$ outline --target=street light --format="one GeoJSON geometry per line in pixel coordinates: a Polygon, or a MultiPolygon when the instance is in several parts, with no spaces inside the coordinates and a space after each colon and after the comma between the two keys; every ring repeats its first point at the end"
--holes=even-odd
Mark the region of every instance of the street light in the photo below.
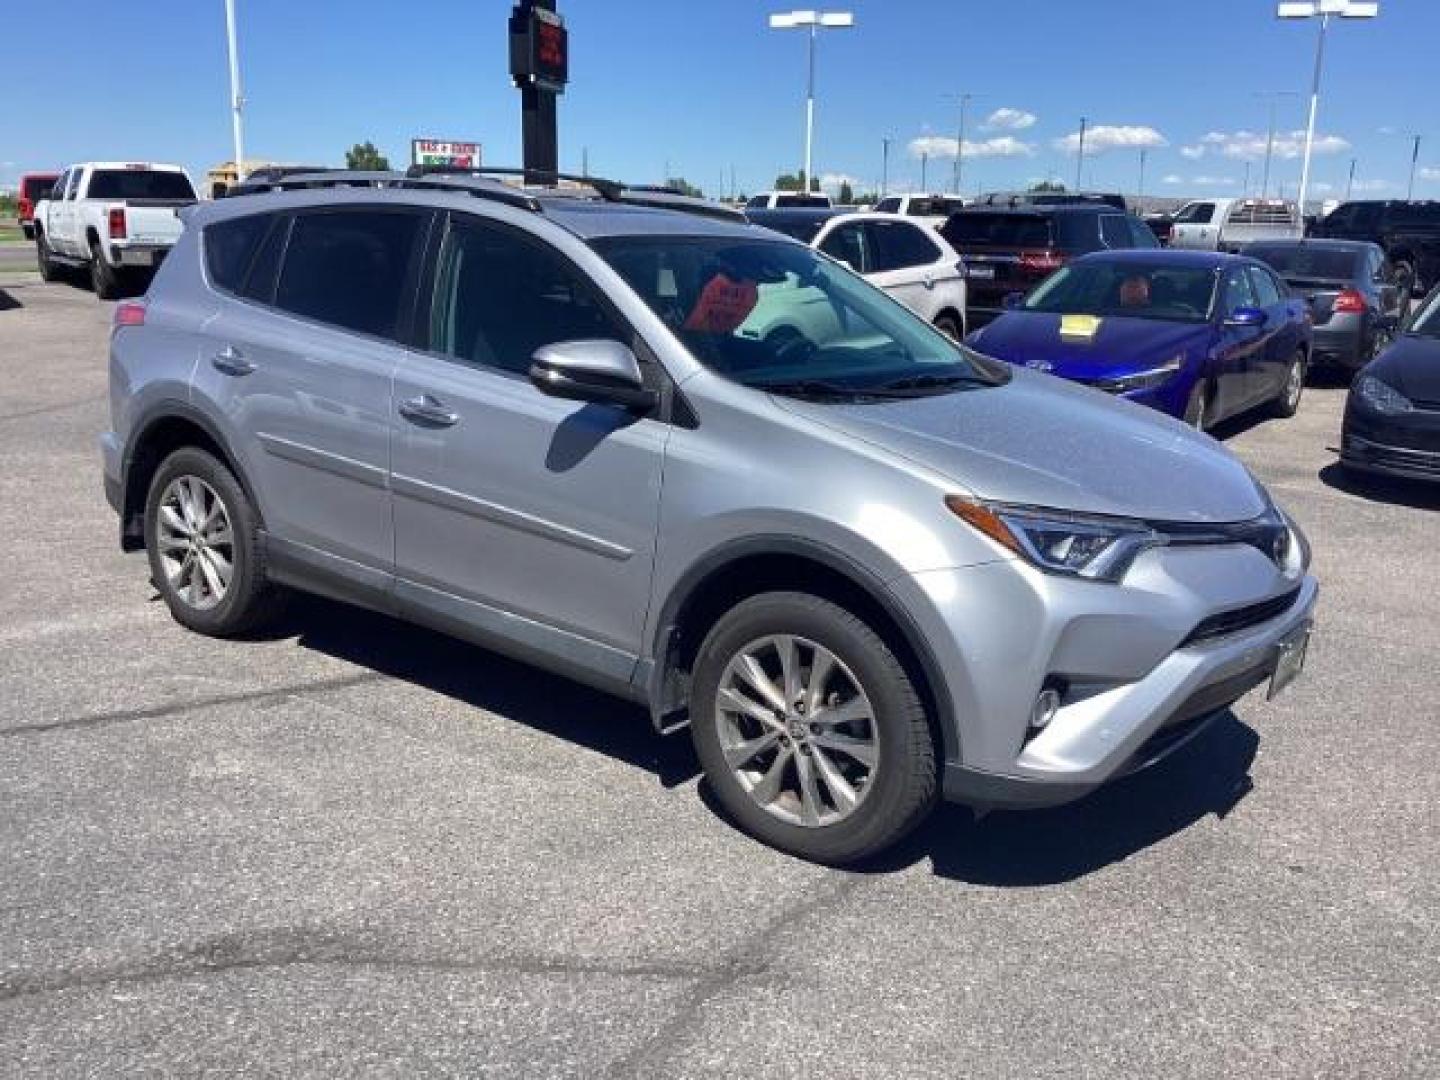
{"type": "Polygon", "coordinates": [[[854,14],[849,12],[818,12],[814,10],[798,10],[769,16],[769,26],[773,29],[804,29],[808,31],[808,49],[806,123],[803,190],[808,193],[813,183],[812,160],[814,116],[814,86],[816,38],[820,29],[837,29],[854,27],[854,14]]]}
{"type": "Polygon", "coordinates": [[[1326,32],[1331,16],[1346,18],[1375,18],[1379,12],[1379,0],[1283,0],[1277,6],[1277,17],[1284,19],[1301,19],[1317,17],[1321,18],[1313,75],[1301,178],[1298,200],[1299,213],[1303,220],[1308,190],[1314,134],[1316,122],[1326,32]]]}
{"type": "Polygon", "coordinates": [[[964,145],[966,128],[966,117],[968,104],[976,99],[977,95],[970,93],[944,95],[945,100],[957,101],[959,105],[959,123],[956,144],[956,153],[953,176],[954,193],[958,196],[962,190],[964,145]]]}
{"type": "Polygon", "coordinates": [[[226,0],[226,18],[232,114],[232,130],[234,147],[236,183],[245,180],[243,169],[242,112],[244,101],[241,91],[236,33],[234,0],[226,0]]]}

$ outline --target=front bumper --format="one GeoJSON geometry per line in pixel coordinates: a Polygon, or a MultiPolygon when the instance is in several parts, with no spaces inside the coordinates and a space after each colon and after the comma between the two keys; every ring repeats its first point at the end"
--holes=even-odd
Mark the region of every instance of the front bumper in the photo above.
{"type": "Polygon", "coordinates": [[[1341,462],[1349,468],[1408,479],[1440,481],[1440,451],[1394,446],[1372,441],[1347,432],[1342,440],[1341,462]]]}
{"type": "Polygon", "coordinates": [[[945,676],[956,727],[947,743],[943,783],[946,798],[979,806],[1046,806],[1066,803],[1179,747],[1214,715],[1270,676],[1279,643],[1312,623],[1319,585],[1306,573],[1288,581],[1266,557],[1252,548],[1226,547],[1153,550],[1138,560],[1122,586],[1054,577],[1012,560],[964,570],[923,572],[894,587],[914,590],[905,600],[912,611],[923,605],[927,632],[945,676]],[[1064,688],[1063,704],[1041,732],[1030,731],[1030,710],[1046,685],[1064,688]],[[1257,622],[1238,618],[1216,635],[1195,636],[1208,620],[1253,610],[1266,617],[1257,622]]]}

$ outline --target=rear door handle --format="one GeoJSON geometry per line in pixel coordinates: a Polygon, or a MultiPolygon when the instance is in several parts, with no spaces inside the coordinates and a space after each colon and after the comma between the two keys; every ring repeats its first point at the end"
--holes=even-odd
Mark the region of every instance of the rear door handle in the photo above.
{"type": "Polygon", "coordinates": [[[451,410],[438,400],[427,394],[421,395],[402,401],[398,411],[407,419],[421,426],[436,427],[450,427],[459,422],[459,414],[451,410]]]}
{"type": "Polygon", "coordinates": [[[233,346],[228,345],[212,357],[211,363],[216,369],[225,374],[235,376],[245,376],[256,370],[256,365],[245,357],[243,353],[233,346]]]}

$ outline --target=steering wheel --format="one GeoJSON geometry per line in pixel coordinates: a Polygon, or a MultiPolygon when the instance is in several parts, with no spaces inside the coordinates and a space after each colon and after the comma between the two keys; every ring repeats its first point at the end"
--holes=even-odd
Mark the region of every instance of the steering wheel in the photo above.
{"type": "Polygon", "coordinates": [[[765,336],[765,344],[772,350],[775,360],[787,364],[801,365],[813,358],[818,350],[818,346],[792,326],[780,326],[765,336]]]}

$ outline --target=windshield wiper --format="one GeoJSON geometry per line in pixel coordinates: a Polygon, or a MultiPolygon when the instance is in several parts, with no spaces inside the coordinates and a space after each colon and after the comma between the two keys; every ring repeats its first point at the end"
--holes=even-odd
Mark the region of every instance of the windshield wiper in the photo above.
{"type": "Polygon", "coordinates": [[[767,392],[814,397],[839,397],[848,398],[865,394],[869,392],[859,388],[818,380],[796,380],[792,381],[761,382],[752,384],[753,388],[767,392]]]}
{"type": "Polygon", "coordinates": [[[994,380],[975,374],[954,374],[950,375],[918,374],[898,378],[878,385],[875,389],[881,391],[893,391],[945,389],[960,386],[978,386],[991,387],[997,384],[994,380]]]}

